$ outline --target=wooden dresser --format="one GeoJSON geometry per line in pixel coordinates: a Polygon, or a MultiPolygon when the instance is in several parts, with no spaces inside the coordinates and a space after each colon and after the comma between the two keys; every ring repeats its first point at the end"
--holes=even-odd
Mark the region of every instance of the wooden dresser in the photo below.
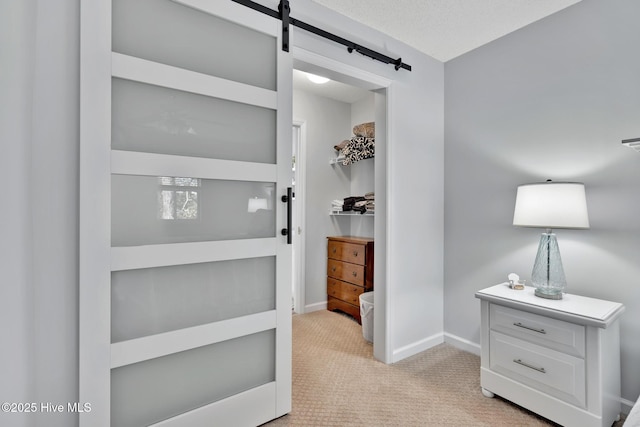
{"type": "Polygon", "coordinates": [[[352,316],[360,323],[361,322],[359,301],[359,295],[373,290],[374,256],[374,239],[348,236],[328,237],[327,282],[327,290],[328,298],[327,309],[331,311],[339,310],[352,316]]]}

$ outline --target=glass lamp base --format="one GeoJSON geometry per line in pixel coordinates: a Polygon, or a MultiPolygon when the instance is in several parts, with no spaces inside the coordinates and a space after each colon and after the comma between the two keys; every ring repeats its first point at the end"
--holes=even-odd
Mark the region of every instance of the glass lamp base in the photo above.
{"type": "Polygon", "coordinates": [[[559,300],[563,298],[563,294],[562,290],[552,290],[541,288],[536,288],[534,292],[534,295],[539,297],[548,299],[559,300]]]}
{"type": "Polygon", "coordinates": [[[535,288],[535,295],[542,298],[553,299],[562,299],[563,292],[566,287],[566,282],[556,236],[554,233],[548,232],[541,235],[540,241],[537,254],[532,273],[532,283],[535,288]]]}

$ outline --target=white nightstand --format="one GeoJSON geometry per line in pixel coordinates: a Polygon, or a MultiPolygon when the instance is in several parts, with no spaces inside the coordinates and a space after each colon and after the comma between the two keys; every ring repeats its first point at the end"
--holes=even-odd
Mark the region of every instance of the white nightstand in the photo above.
{"type": "Polygon", "coordinates": [[[535,297],[533,287],[527,287],[523,290],[513,290],[505,283],[478,291],[475,296],[481,300],[481,384],[483,395],[493,397],[494,393],[502,397],[566,427],[608,427],[620,417],[620,360],[619,317],[624,310],[623,304],[565,293],[562,300],[551,300],[535,297]]]}

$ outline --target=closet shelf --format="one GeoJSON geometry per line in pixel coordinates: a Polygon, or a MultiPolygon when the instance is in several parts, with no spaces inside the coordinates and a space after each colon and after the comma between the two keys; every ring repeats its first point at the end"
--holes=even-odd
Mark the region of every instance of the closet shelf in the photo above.
{"type": "Polygon", "coordinates": [[[329,215],[336,216],[374,216],[374,212],[368,211],[361,213],[357,211],[346,211],[330,210],[329,215]]]}
{"type": "MultiPolygon", "coordinates": [[[[344,157],[335,157],[329,159],[329,164],[332,165],[338,164],[339,165],[343,166],[343,163],[344,157]]],[[[373,156],[362,160],[372,159],[375,157],[373,156]]]]}

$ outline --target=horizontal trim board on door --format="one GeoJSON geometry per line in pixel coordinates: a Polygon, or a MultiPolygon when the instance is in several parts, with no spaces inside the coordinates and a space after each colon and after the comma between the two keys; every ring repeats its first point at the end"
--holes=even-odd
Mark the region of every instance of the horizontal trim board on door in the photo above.
{"type": "Polygon", "coordinates": [[[178,265],[263,257],[276,255],[277,238],[267,238],[232,240],[181,243],[135,246],[111,247],[111,271],[117,271],[178,265]]]}
{"type": "Polygon", "coordinates": [[[151,61],[113,52],[112,57],[112,76],[114,77],[183,91],[271,109],[277,109],[277,92],[270,90],[217,77],[151,61]]]}
{"type": "Polygon", "coordinates": [[[264,312],[182,329],[111,344],[111,365],[112,369],[204,346],[276,328],[276,310],[264,312]]]}
{"type": "Polygon", "coordinates": [[[275,182],[277,178],[277,166],[273,164],[227,160],[211,159],[207,158],[117,150],[111,150],[111,174],[145,176],[171,176],[210,179],[217,179],[262,182],[275,182]]]}
{"type": "Polygon", "coordinates": [[[220,426],[236,426],[240,425],[253,426],[263,424],[265,420],[276,418],[274,403],[277,395],[276,383],[271,382],[224,399],[154,424],[148,427],[174,427],[219,425],[220,426]]]}

